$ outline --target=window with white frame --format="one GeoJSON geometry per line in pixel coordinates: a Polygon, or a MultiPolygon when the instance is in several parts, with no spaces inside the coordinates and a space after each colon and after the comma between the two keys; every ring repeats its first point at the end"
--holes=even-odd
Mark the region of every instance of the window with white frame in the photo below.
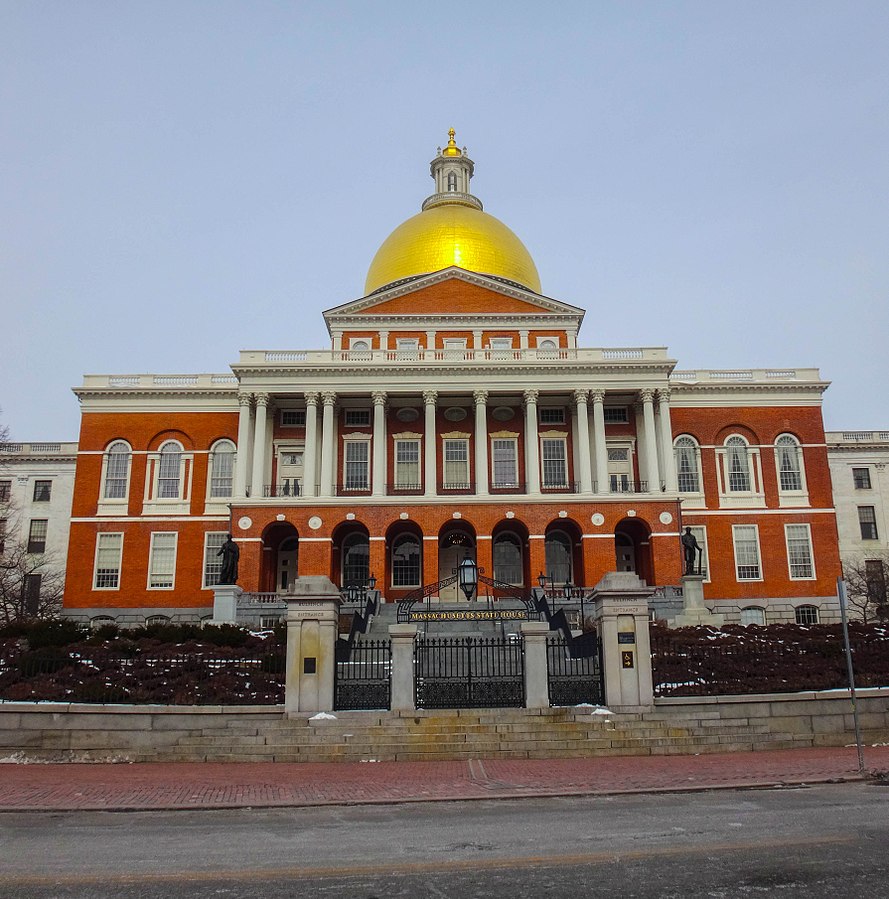
{"type": "Polygon", "coordinates": [[[112,533],[104,532],[97,535],[94,577],[93,587],[97,590],[119,590],[123,542],[123,533],[112,533]]]}
{"type": "Polygon", "coordinates": [[[370,442],[366,440],[347,440],[345,444],[345,463],[343,487],[347,490],[369,490],[369,464],[370,442]]]}
{"type": "Polygon", "coordinates": [[[350,338],[350,344],[349,349],[354,352],[369,352],[371,349],[371,341],[367,338],[350,338]]]}
{"type": "MultiPolygon", "coordinates": [[[[700,566],[700,573],[708,583],[710,579],[707,538],[707,530],[705,526],[697,525],[688,525],[692,534],[696,539],[701,550],[699,562],[700,566]]],[[[696,569],[698,563],[696,561],[696,569]]]]}
{"type": "Polygon", "coordinates": [[[522,586],[523,582],[522,545],[521,540],[516,534],[508,532],[496,535],[493,541],[493,560],[494,578],[501,582],[517,586],[522,586]]]}
{"type": "Polygon", "coordinates": [[[148,589],[172,589],[174,585],[177,541],[178,536],[177,532],[152,532],[151,537],[149,558],[148,589]]]}
{"type": "Polygon", "coordinates": [[[814,579],[813,553],[810,526],[806,524],[786,524],[785,533],[790,576],[792,580],[803,579],[814,579]]]}
{"type": "Polygon", "coordinates": [[[391,556],[392,586],[396,588],[416,587],[420,585],[422,564],[420,541],[413,534],[404,534],[394,539],[391,556]]]}
{"type": "Polygon", "coordinates": [[[419,338],[396,338],[396,349],[398,356],[407,358],[414,357],[419,353],[419,338]]]}
{"type": "Polygon", "coordinates": [[[510,488],[518,486],[517,445],[517,438],[496,438],[491,441],[492,453],[492,486],[496,488],[510,488]]]}
{"type": "Polygon", "coordinates": [[[366,408],[360,409],[347,409],[344,410],[344,422],[346,426],[353,427],[364,427],[370,425],[371,417],[370,410],[366,408]]]}
{"type": "Polygon", "coordinates": [[[512,349],[513,345],[513,337],[491,337],[489,343],[491,350],[505,350],[512,349]]]}
{"type": "Polygon", "coordinates": [[[112,443],[106,451],[104,461],[104,482],[102,495],[105,500],[123,500],[127,498],[131,458],[131,449],[128,443],[120,440],[112,443]]]}
{"type": "Polygon", "coordinates": [[[222,558],[219,553],[227,538],[227,532],[222,531],[218,532],[206,532],[204,539],[203,571],[202,588],[207,589],[218,585],[222,567],[222,558]]]}
{"type": "Polygon", "coordinates": [[[211,448],[210,459],[210,498],[228,498],[232,496],[233,480],[235,460],[235,444],[229,440],[220,440],[211,448]]]}
{"type": "Polygon", "coordinates": [[[558,348],[558,341],[554,338],[537,338],[537,349],[546,352],[555,352],[558,348]]]}
{"type": "Polygon", "coordinates": [[[819,618],[818,607],[811,605],[802,605],[795,608],[795,620],[797,624],[806,626],[818,624],[819,618]]]}
{"type": "Polygon", "coordinates": [[[776,439],[775,450],[779,489],[782,492],[800,492],[804,490],[804,480],[802,454],[799,442],[795,437],[789,434],[783,434],[776,439]]]}
{"type": "Polygon", "coordinates": [[[29,526],[27,549],[28,554],[41,554],[45,552],[47,535],[48,523],[48,519],[31,519],[29,526]]]}
{"type": "Polygon", "coordinates": [[[758,532],[758,525],[732,525],[736,574],[737,581],[762,580],[758,532]]]}
{"type": "Polygon", "coordinates": [[[305,427],[306,419],[306,409],[282,409],[280,413],[280,422],[283,427],[305,427]]]}
{"type": "Polygon", "coordinates": [[[609,481],[609,490],[613,493],[625,493],[634,491],[635,485],[632,479],[632,463],[629,446],[620,447],[610,446],[607,449],[607,461],[609,481]]]}
{"type": "Polygon", "coordinates": [[[542,477],[542,487],[547,488],[560,488],[567,487],[568,482],[567,473],[566,438],[542,438],[541,443],[542,477]]]}
{"type": "Polygon", "coordinates": [[[749,449],[748,442],[737,434],[728,438],[725,442],[726,481],[729,492],[750,492],[751,488],[749,449]]]}
{"type": "Polygon", "coordinates": [[[157,495],[158,499],[177,499],[181,498],[182,482],[182,447],[177,441],[167,441],[160,448],[158,456],[157,495]]]}
{"type": "Polygon", "coordinates": [[[760,625],[765,625],[765,612],[763,608],[750,606],[740,610],[740,622],[741,626],[760,625]]]}
{"type": "Polygon", "coordinates": [[[688,435],[680,435],[674,442],[674,450],[679,492],[696,494],[701,492],[700,448],[696,440],[688,435]]]}
{"type": "Polygon", "coordinates": [[[420,477],[420,441],[415,439],[395,439],[395,487],[403,489],[419,488],[421,484],[420,477]]]}
{"type": "Polygon", "coordinates": [[[606,424],[610,424],[629,423],[628,410],[626,406],[604,406],[603,411],[603,419],[606,424]]]}
{"type": "Polygon", "coordinates": [[[443,467],[444,489],[466,489],[469,485],[469,475],[468,440],[460,438],[449,438],[443,440],[443,467]]]}
{"type": "Polygon", "coordinates": [[[539,420],[541,424],[565,424],[565,411],[564,407],[541,407],[539,410],[539,420]]]}
{"type": "Polygon", "coordinates": [[[859,506],[858,511],[861,539],[866,540],[878,540],[878,531],[875,510],[875,506],[859,506]]]}
{"type": "Polygon", "coordinates": [[[443,348],[446,353],[451,354],[461,354],[466,350],[467,344],[466,338],[443,338],[443,348]]]}

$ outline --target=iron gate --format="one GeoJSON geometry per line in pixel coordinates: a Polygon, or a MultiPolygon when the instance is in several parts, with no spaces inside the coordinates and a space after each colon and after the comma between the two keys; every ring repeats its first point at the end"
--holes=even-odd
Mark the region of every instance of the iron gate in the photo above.
{"type": "Polygon", "coordinates": [[[604,690],[598,640],[586,640],[574,646],[562,636],[547,639],[547,656],[549,700],[551,706],[569,706],[585,703],[600,705],[604,703],[604,690]],[[571,654],[572,649],[578,653],[574,658],[571,654]]]}
{"type": "Polygon", "coordinates": [[[391,691],[391,643],[387,639],[378,641],[357,641],[353,643],[347,657],[336,661],[334,708],[338,710],[389,709],[390,705],[391,691]]]}
{"type": "Polygon", "coordinates": [[[522,639],[463,637],[459,638],[422,638],[417,641],[415,649],[415,678],[416,704],[418,708],[472,708],[523,707],[525,703],[524,678],[524,649],[522,639]]]}

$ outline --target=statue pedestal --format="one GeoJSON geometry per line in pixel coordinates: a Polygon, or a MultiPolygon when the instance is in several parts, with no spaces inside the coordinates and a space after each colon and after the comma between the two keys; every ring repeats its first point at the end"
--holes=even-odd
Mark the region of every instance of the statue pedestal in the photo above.
{"type": "Polygon", "coordinates": [[[214,595],[213,616],[211,624],[237,624],[237,605],[238,599],[243,592],[240,587],[235,584],[226,585],[220,584],[213,588],[214,595]]]}
{"type": "Polygon", "coordinates": [[[700,575],[686,575],[681,578],[683,590],[683,611],[669,620],[669,626],[673,628],[692,626],[706,625],[718,628],[723,626],[725,619],[724,615],[712,613],[704,604],[703,593],[703,585],[704,577],[700,575]]]}

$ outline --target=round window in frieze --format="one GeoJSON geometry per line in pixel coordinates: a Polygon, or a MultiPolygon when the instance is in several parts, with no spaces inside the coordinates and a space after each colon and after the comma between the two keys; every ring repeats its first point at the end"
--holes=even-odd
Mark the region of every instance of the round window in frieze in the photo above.
{"type": "Polygon", "coordinates": [[[672,523],[673,517],[671,513],[667,511],[665,511],[660,514],[659,519],[660,522],[665,525],[672,523]]]}
{"type": "Polygon", "coordinates": [[[498,421],[503,422],[513,419],[515,415],[515,411],[513,407],[505,406],[499,406],[494,408],[491,414],[494,419],[498,421]]]}
{"type": "Polygon", "coordinates": [[[457,422],[464,420],[467,416],[467,412],[465,408],[459,407],[449,407],[444,410],[444,416],[448,421],[457,422]]]}
{"type": "Polygon", "coordinates": [[[416,421],[419,417],[419,411],[415,408],[406,407],[397,409],[396,416],[401,422],[408,423],[416,421]]]}
{"type": "Polygon", "coordinates": [[[321,528],[323,523],[322,519],[317,516],[311,516],[308,521],[308,527],[313,530],[317,530],[321,528]]]}
{"type": "Polygon", "coordinates": [[[253,523],[251,518],[247,516],[242,516],[238,521],[238,525],[241,530],[249,530],[253,523]]]}
{"type": "Polygon", "coordinates": [[[600,526],[604,524],[605,520],[604,515],[598,512],[591,515],[591,520],[592,524],[596,526],[600,526]]]}

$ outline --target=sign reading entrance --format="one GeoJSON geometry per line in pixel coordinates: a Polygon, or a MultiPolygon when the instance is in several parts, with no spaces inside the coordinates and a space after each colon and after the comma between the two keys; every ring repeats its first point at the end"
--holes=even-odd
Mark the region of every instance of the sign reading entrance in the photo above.
{"type": "Polygon", "coordinates": [[[478,621],[509,620],[526,620],[529,614],[523,609],[507,609],[499,610],[471,609],[466,611],[460,610],[438,610],[418,611],[410,610],[408,618],[408,622],[478,621]]]}

